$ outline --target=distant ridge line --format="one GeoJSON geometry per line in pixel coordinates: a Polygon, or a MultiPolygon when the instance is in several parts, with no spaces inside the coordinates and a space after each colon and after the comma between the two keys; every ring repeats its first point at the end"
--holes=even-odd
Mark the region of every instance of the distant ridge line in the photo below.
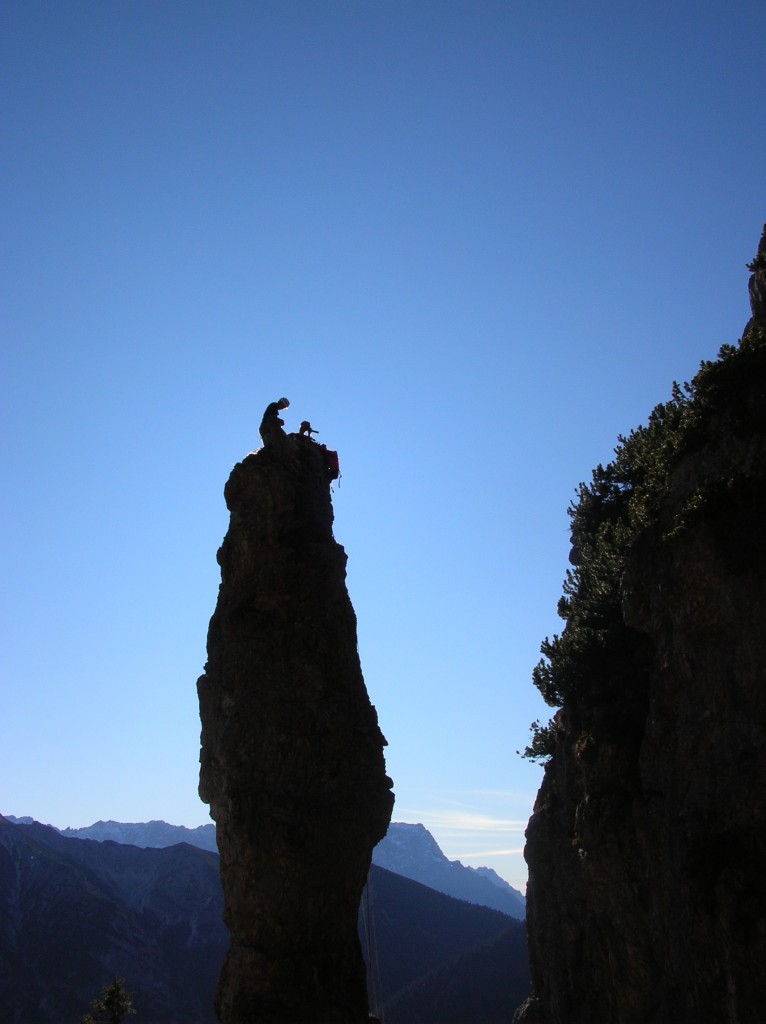
{"type": "MultiPolygon", "coordinates": [[[[451,861],[446,857],[429,831],[421,824],[392,822],[386,836],[373,851],[373,864],[452,897],[500,911],[518,920],[526,918],[525,897],[492,869],[467,867],[458,861],[451,861]]],[[[77,828],[49,826],[67,838],[95,840],[101,842],[110,841],[142,848],[166,848],[182,842],[216,854],[215,824],[211,823],[192,828],[170,824],[162,820],[134,823],[101,820],[89,826],[77,828]]],[[[37,824],[33,818],[5,815],[6,820],[15,824],[37,824]]]]}

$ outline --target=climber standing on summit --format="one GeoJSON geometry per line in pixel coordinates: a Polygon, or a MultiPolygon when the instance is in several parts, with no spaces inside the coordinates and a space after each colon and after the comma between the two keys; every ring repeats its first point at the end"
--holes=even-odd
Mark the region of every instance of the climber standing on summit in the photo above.
{"type": "Polygon", "coordinates": [[[289,400],[283,396],[278,401],[270,403],[267,407],[263,415],[259,430],[264,446],[280,442],[286,436],[283,430],[284,421],[279,415],[281,411],[289,406],[289,400]]]}

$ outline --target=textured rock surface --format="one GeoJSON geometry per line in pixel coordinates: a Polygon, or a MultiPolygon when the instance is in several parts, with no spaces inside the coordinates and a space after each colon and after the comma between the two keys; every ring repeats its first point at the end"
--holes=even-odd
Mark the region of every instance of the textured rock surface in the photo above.
{"type": "Polygon", "coordinates": [[[218,556],[222,581],[208,636],[208,663],[198,685],[202,731],[200,793],[216,822],[225,908],[232,944],[217,988],[216,1011],[223,1024],[258,1022],[361,1022],[367,1019],[366,978],[357,936],[357,912],[374,845],[384,836],[394,802],[383,756],[384,740],[364,685],[357,651],[356,620],[345,585],[346,552],[333,538],[329,479],[320,446],[290,434],[285,443],[251,454],[234,468],[224,491],[231,522],[218,556]]]}
{"type": "Polygon", "coordinates": [[[648,667],[639,682],[608,700],[565,704],[554,720],[555,744],[527,831],[526,857],[530,868],[527,909],[533,996],[516,1014],[517,1022],[646,1024],[754,1024],[762,1019],[766,993],[766,765],[766,533],[764,529],[766,446],[766,363],[762,337],[736,393],[735,409],[723,408],[704,424],[705,442],[681,458],[673,474],[658,522],[647,528],[630,553],[622,584],[624,623],[647,639],[648,667]],[[674,529],[679,511],[693,506],[701,487],[709,496],[683,530],[674,529]]]}

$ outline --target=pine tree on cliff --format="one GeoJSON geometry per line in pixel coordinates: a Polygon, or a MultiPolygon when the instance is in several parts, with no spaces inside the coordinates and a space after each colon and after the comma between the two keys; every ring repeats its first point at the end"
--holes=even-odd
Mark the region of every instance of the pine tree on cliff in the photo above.
{"type": "MultiPolygon", "coordinates": [[[[759,422],[760,412],[745,398],[754,381],[763,376],[766,357],[766,224],[757,254],[748,267],[752,272],[749,287],[753,315],[738,346],[723,345],[716,361],[704,361],[691,383],[673,384],[671,400],[656,406],[646,424],[619,438],[613,462],[595,467],[590,484],[581,483],[570,509],[572,549],[558,612],[567,624],[561,634],[545,639],[540,647],[543,657],[533,672],[533,681],[548,705],[558,708],[568,702],[588,701],[616,686],[629,689],[632,677],[640,677],[645,669],[645,639],[623,621],[621,586],[626,557],[641,533],[657,520],[677,465],[692,452],[715,440],[722,431],[743,432],[759,422]]],[[[766,509],[766,486],[763,467],[755,466],[723,478],[716,472],[701,484],[676,513],[671,534],[679,535],[704,513],[723,502],[757,502],[766,509]]],[[[555,722],[544,726],[535,721],[531,743],[524,752],[528,758],[545,760],[555,745],[555,722]]]]}
{"type": "Polygon", "coordinates": [[[559,709],[548,725],[535,724],[526,755],[546,761],[545,773],[526,832],[528,941],[533,995],[515,1014],[516,1024],[575,1024],[595,1021],[709,1024],[760,1021],[766,1001],[766,836],[764,735],[766,731],[766,530],[766,230],[750,268],[751,319],[737,345],[724,344],[716,360],[705,361],[690,384],[673,386],[671,399],[653,409],[647,424],[620,438],[613,462],[597,467],[570,509],[572,552],[558,611],[566,623],[561,633],[544,641],[533,679],[548,704],[559,709]]]}

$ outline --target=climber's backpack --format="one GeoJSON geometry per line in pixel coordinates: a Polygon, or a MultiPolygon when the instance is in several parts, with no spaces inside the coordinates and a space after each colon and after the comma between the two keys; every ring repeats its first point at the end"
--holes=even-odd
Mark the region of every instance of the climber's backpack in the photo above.
{"type": "Polygon", "coordinates": [[[321,445],[324,455],[326,467],[331,480],[337,480],[340,476],[339,463],[339,459],[337,451],[329,450],[325,444],[321,445]]]}

